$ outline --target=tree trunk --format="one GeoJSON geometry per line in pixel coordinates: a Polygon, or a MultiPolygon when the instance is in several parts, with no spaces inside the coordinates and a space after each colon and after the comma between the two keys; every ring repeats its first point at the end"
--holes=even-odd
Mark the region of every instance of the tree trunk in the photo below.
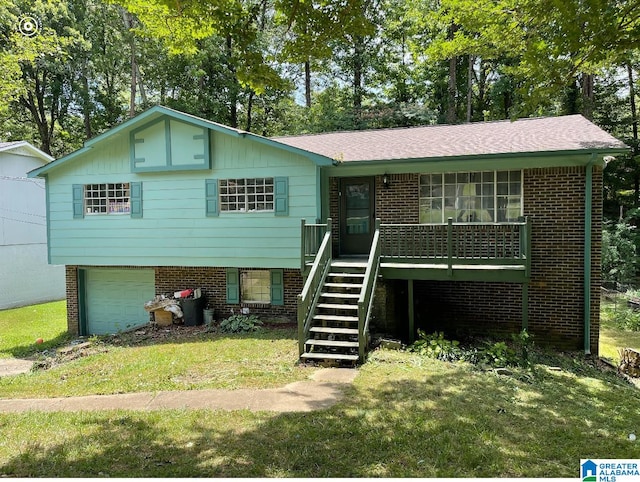
{"type": "Polygon", "coordinates": [[[594,76],[591,74],[582,74],[582,81],[583,115],[588,119],[593,120],[594,93],[594,76]]]}
{"type": "Polygon", "coordinates": [[[310,108],[312,104],[311,79],[311,73],[310,60],[308,60],[304,63],[305,75],[305,92],[306,108],[310,108]]]}
{"type": "MultiPolygon", "coordinates": [[[[634,83],[633,68],[629,62],[626,66],[627,67],[629,94],[630,101],[631,119],[633,136],[632,147],[633,161],[635,165],[639,149],[638,138],[638,126],[637,109],[635,99],[635,87],[634,83]]],[[[634,189],[634,206],[638,206],[640,203],[640,172],[637,165],[633,172],[634,189]]]]}
{"type": "MultiPolygon", "coordinates": [[[[447,107],[446,122],[449,124],[455,124],[457,119],[456,109],[457,79],[457,74],[456,70],[457,66],[457,57],[453,56],[449,61],[449,75],[448,84],[447,107]]],[[[452,41],[455,33],[458,28],[454,23],[450,27],[448,37],[452,41]]]]}
{"type": "Polygon", "coordinates": [[[89,94],[89,88],[87,75],[82,75],[82,83],[83,113],[84,120],[85,138],[89,140],[92,136],[91,119],[91,110],[89,94]]]}
{"type": "Polygon", "coordinates": [[[239,93],[236,69],[233,63],[233,59],[232,55],[233,51],[233,43],[231,35],[227,35],[226,39],[227,61],[228,69],[231,75],[229,93],[229,119],[230,127],[237,128],[238,126],[238,116],[237,107],[238,95],[239,93]]]}
{"type": "Polygon", "coordinates": [[[363,94],[363,73],[364,63],[363,59],[364,51],[364,42],[362,36],[357,36],[355,39],[354,51],[353,76],[353,100],[354,118],[356,126],[359,128],[361,117],[363,94]]]}
{"type": "Polygon", "coordinates": [[[249,94],[249,97],[247,103],[247,116],[246,127],[245,129],[247,132],[251,132],[252,126],[252,114],[253,102],[255,94],[255,93],[252,89],[249,94]]]}
{"type": "Polygon", "coordinates": [[[474,59],[472,55],[468,55],[468,67],[467,90],[467,103],[466,122],[470,123],[472,119],[472,105],[473,73],[474,59]]]}
{"type": "Polygon", "coordinates": [[[130,34],[130,100],[129,117],[132,118],[135,116],[136,99],[136,88],[137,70],[138,70],[136,58],[136,52],[135,37],[131,32],[134,27],[134,20],[132,15],[127,11],[121,8],[121,13],[124,24],[130,34]]]}

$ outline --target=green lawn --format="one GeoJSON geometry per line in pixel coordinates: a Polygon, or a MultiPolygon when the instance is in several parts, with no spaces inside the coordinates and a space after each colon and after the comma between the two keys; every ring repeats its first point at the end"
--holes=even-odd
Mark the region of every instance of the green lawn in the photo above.
{"type": "Polygon", "coordinates": [[[517,371],[510,377],[477,370],[465,364],[451,364],[418,357],[406,352],[376,351],[361,369],[345,399],[329,410],[289,414],[207,411],[37,413],[0,415],[0,475],[24,477],[81,477],[100,476],[123,477],[554,477],[578,477],[580,458],[639,458],[640,444],[628,441],[628,434],[640,429],[640,392],[618,379],[571,359],[552,359],[548,363],[564,368],[558,372],[539,364],[533,376],[517,371]]]}
{"type": "Polygon", "coordinates": [[[57,346],[67,340],[66,301],[54,302],[0,311],[0,358],[26,357],[47,349],[57,346]],[[36,340],[41,337],[44,342],[36,346],[36,340]]]}
{"type": "MultiPolygon", "coordinates": [[[[573,357],[536,352],[533,370],[514,369],[509,377],[461,363],[445,363],[401,351],[374,350],[342,401],[330,409],[308,413],[277,414],[269,413],[171,410],[152,412],[108,411],[104,412],[0,414],[0,476],[33,477],[432,477],[579,477],[580,458],[640,458],[640,443],[628,440],[629,433],[640,433],[640,392],[611,372],[603,373],[577,355],[573,357]]],[[[271,386],[281,368],[287,379],[306,376],[314,370],[295,368],[296,343],[293,331],[279,329],[256,336],[246,335],[235,337],[201,333],[175,344],[166,339],[153,345],[124,339],[118,344],[101,344],[108,350],[73,361],[50,371],[56,375],[32,374],[14,377],[15,386],[46,393],[58,378],[60,387],[69,386],[69,370],[77,370],[78,381],[90,386],[106,376],[113,376],[112,387],[121,382],[124,391],[135,389],[126,365],[150,363],[147,374],[157,373],[158,380],[166,377],[165,365],[191,364],[175,378],[202,386],[271,386]],[[196,360],[206,352],[218,353],[205,360],[201,371],[196,360]],[[119,367],[109,374],[107,368],[95,373],[98,365],[119,367]],[[101,362],[86,369],[92,358],[101,362]]],[[[16,387],[3,384],[0,397],[16,387]]]]}

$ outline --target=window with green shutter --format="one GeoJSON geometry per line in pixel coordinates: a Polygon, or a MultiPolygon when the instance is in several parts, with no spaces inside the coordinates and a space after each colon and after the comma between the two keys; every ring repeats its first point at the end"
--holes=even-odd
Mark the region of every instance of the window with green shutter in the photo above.
{"type": "Polygon", "coordinates": [[[239,270],[238,268],[227,268],[226,283],[227,303],[232,304],[261,304],[284,305],[284,275],[282,269],[274,269],[270,270],[260,269],[239,270]]]}
{"type": "Polygon", "coordinates": [[[72,190],[73,218],[82,218],[86,216],[105,215],[129,215],[133,218],[142,218],[143,209],[142,200],[142,182],[126,182],[124,183],[100,183],[81,185],[73,185],[72,190]]]}

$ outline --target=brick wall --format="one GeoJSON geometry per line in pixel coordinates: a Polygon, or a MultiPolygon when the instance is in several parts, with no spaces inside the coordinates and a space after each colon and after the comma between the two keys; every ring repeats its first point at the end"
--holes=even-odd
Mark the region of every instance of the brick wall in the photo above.
{"type": "MultiPolygon", "coordinates": [[[[145,267],[119,266],[112,268],[121,269],[155,269],[155,289],[157,295],[163,294],[172,296],[174,292],[188,288],[202,288],[208,302],[214,307],[216,319],[222,319],[233,313],[239,313],[242,307],[249,307],[251,314],[255,314],[265,321],[274,321],[295,323],[297,318],[297,295],[302,291],[303,283],[299,270],[291,269],[284,269],[284,305],[279,306],[250,304],[236,304],[230,305],[226,303],[226,268],[198,267],[157,267],[153,268],[145,267]]],[[[68,331],[74,335],[79,335],[78,282],[78,266],[66,266],[67,313],[68,331]]]]}
{"type": "Polygon", "coordinates": [[[79,336],[79,317],[78,294],[78,281],[77,266],[65,266],[66,276],[66,291],[67,313],[67,328],[69,333],[74,336],[79,336]]]}
{"type": "MultiPolygon", "coordinates": [[[[550,344],[559,348],[575,350],[582,349],[584,332],[583,309],[585,167],[565,167],[561,168],[529,169],[524,171],[524,213],[532,222],[532,274],[529,291],[529,331],[533,333],[540,344],[550,344]]],[[[468,282],[464,283],[421,281],[414,284],[416,327],[448,331],[454,335],[463,333],[503,335],[518,332],[522,325],[521,286],[517,284],[468,282]]],[[[380,217],[383,223],[417,223],[419,215],[419,174],[414,174],[389,175],[390,188],[383,187],[381,175],[376,178],[376,217],[380,217]]],[[[599,329],[599,289],[600,281],[602,210],[602,170],[594,167],[593,178],[592,260],[591,301],[591,351],[596,354],[599,329]]],[[[400,307],[406,300],[406,281],[381,283],[385,292],[377,297],[387,306],[394,306],[393,310],[378,306],[373,326],[387,333],[394,331],[399,336],[405,336],[407,310],[400,307]]],[[[338,179],[331,178],[330,211],[334,221],[334,235],[339,236],[338,179]]]]}
{"type": "Polygon", "coordinates": [[[223,319],[234,313],[239,313],[242,307],[248,307],[251,314],[256,314],[264,320],[274,319],[294,323],[297,318],[297,295],[302,291],[303,283],[299,270],[291,269],[283,269],[284,279],[284,305],[278,306],[273,306],[269,304],[226,304],[226,269],[209,267],[157,267],[156,272],[156,294],[171,294],[176,291],[190,287],[198,287],[202,288],[207,298],[208,303],[212,305],[215,311],[214,318],[223,319]]]}

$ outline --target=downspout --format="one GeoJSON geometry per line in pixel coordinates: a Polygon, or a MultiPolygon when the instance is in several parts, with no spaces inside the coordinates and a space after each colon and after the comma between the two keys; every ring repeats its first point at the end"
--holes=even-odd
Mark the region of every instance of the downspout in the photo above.
{"type": "Polygon", "coordinates": [[[590,355],[591,317],[591,260],[592,238],[592,211],[593,189],[592,181],[593,177],[593,166],[596,161],[596,155],[592,154],[590,160],[586,166],[585,193],[585,213],[584,236],[584,309],[583,313],[584,319],[584,349],[585,355],[590,355]]]}

